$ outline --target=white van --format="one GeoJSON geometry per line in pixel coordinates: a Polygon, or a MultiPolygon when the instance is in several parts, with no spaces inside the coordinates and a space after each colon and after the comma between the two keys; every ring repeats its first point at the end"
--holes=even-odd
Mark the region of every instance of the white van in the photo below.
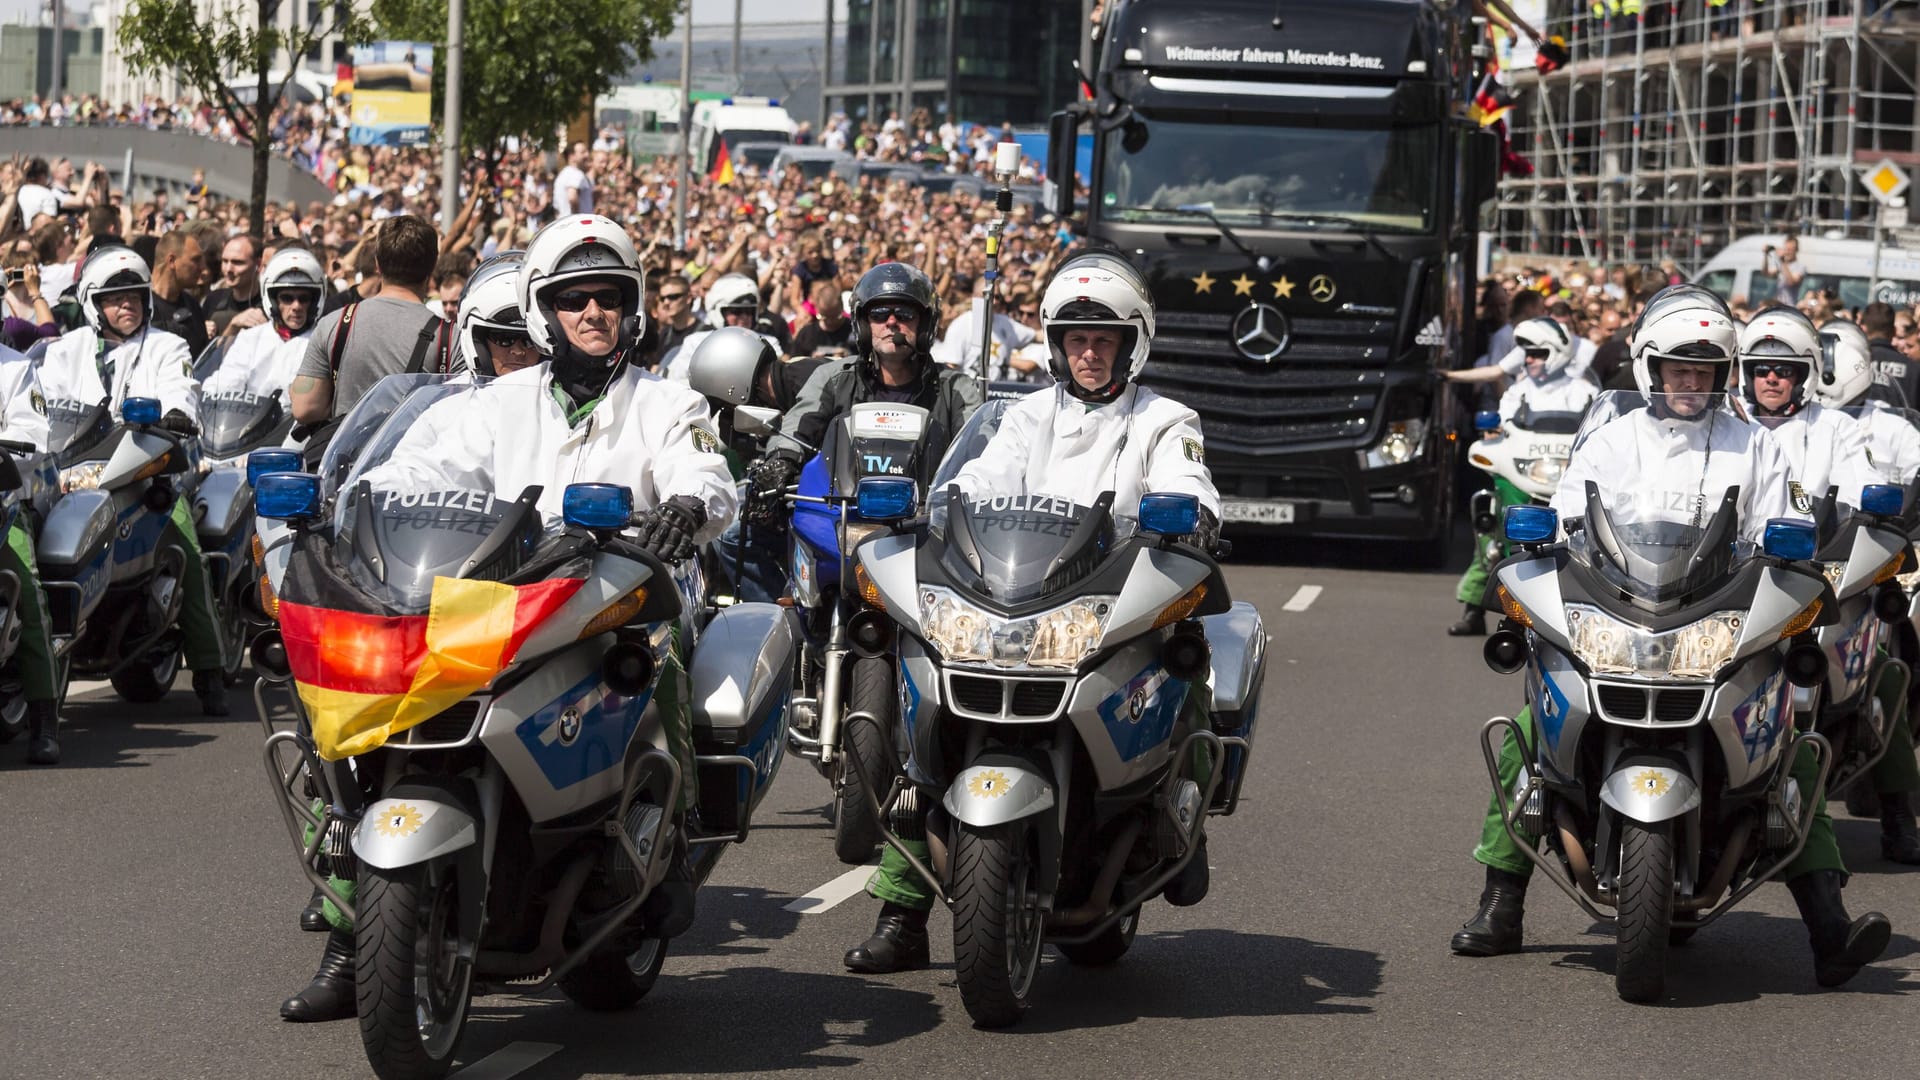
{"type": "MultiPolygon", "coordinates": [[[[1869,296],[1869,284],[1873,269],[1873,244],[1870,240],[1799,237],[1798,261],[1806,273],[1800,295],[1814,289],[1835,290],[1844,308],[1857,309],[1876,299],[1901,307],[1920,303],[1920,253],[1889,246],[1881,248],[1877,286],[1869,296]]],[[[1765,248],[1780,246],[1785,234],[1759,234],[1739,238],[1713,257],[1694,280],[1726,299],[1743,298],[1754,308],[1774,299],[1778,278],[1766,269],[1765,248]]]]}
{"type": "Polygon", "coordinates": [[[736,145],[746,142],[768,142],[791,143],[798,126],[789,114],[772,99],[728,98],[695,102],[689,136],[693,167],[703,172],[712,169],[722,141],[729,149],[730,157],[736,145]]]}

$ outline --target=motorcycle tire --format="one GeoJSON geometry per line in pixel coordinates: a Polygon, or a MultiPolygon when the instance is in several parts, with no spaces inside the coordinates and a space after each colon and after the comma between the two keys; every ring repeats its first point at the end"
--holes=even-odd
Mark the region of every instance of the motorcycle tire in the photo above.
{"type": "Polygon", "coordinates": [[[16,694],[7,699],[4,705],[0,705],[0,745],[12,742],[27,731],[28,726],[26,702],[22,696],[16,694]]]}
{"type": "Polygon", "coordinates": [[[1671,943],[1675,857],[1670,821],[1651,825],[1623,818],[1617,918],[1616,991],[1621,1000],[1640,1003],[1656,1001],[1664,994],[1668,950],[1671,943]]]}
{"type": "Polygon", "coordinates": [[[360,871],[356,941],[356,1003],[363,1046],[372,1069],[383,1080],[434,1080],[450,1071],[468,1014],[472,985],[472,965],[451,959],[459,949],[457,918],[459,907],[457,877],[450,862],[437,861],[389,870],[363,864],[360,871]]]}
{"type": "Polygon", "coordinates": [[[1002,1028],[1014,1024],[1028,1007],[1033,980],[1039,966],[1044,938],[1044,915],[1035,881],[1037,866],[1030,854],[1036,847],[1032,822],[1025,820],[989,827],[961,826],[954,848],[951,883],[956,975],[964,1006],[979,1028],[1002,1028]]]}
{"type": "MultiPolygon", "coordinates": [[[[868,723],[842,725],[843,758],[833,820],[835,857],[847,865],[859,865],[868,862],[882,839],[868,802],[869,790],[877,804],[891,783],[896,764],[883,735],[868,723]]],[[[882,658],[853,658],[846,713],[866,711],[880,720],[881,726],[890,733],[896,724],[897,698],[894,688],[892,664],[882,658]]]]}
{"type": "Polygon", "coordinates": [[[628,953],[601,950],[559,980],[559,988],[571,1001],[589,1011],[604,1012],[624,1010],[637,1004],[652,988],[661,970],[668,951],[666,939],[648,938],[640,949],[628,953]]]}
{"type": "Polygon", "coordinates": [[[1086,967],[1095,967],[1111,965],[1121,959],[1131,946],[1137,930],[1139,914],[1137,910],[1123,918],[1093,939],[1080,944],[1060,944],[1055,946],[1071,965],[1086,967]]]}
{"type": "Polygon", "coordinates": [[[182,659],[177,641],[164,641],[139,661],[130,664],[110,675],[110,683],[117,694],[125,700],[135,703],[150,703],[159,701],[166,696],[180,670],[182,659]]]}

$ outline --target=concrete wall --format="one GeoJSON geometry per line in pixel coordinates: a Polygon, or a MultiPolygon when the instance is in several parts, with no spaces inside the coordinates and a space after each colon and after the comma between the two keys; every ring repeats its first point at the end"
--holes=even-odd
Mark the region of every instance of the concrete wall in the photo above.
{"type": "MultiPolygon", "coordinates": [[[[196,167],[204,168],[211,192],[218,197],[243,200],[251,196],[252,150],[196,135],[155,131],[130,127],[0,127],[0,143],[8,152],[49,158],[68,157],[79,166],[90,160],[106,165],[118,187],[127,150],[133,150],[134,202],[149,198],[153,188],[164,187],[177,194],[184,192],[196,167]]],[[[267,194],[273,202],[296,200],[302,205],[332,198],[330,190],[310,173],[277,157],[270,159],[267,194]]]]}

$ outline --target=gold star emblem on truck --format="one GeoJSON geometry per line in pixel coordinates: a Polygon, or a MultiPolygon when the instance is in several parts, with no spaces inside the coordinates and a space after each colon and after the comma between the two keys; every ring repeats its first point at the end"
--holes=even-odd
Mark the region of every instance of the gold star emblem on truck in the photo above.
{"type": "Polygon", "coordinates": [[[1235,291],[1235,295],[1246,295],[1250,297],[1255,281],[1243,273],[1231,282],[1235,291]]]}
{"type": "Polygon", "coordinates": [[[1209,293],[1216,280],[1203,270],[1199,275],[1191,279],[1195,287],[1197,293],[1209,293]]]}
{"type": "Polygon", "coordinates": [[[1271,283],[1275,294],[1275,298],[1291,298],[1294,287],[1294,283],[1284,275],[1276,281],[1271,283]]]}

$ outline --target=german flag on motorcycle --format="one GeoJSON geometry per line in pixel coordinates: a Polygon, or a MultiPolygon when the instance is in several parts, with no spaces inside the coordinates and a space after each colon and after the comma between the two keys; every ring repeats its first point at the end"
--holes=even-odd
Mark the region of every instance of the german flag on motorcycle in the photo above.
{"type": "Polygon", "coordinates": [[[522,585],[441,577],[434,580],[427,612],[402,614],[379,612],[381,605],[323,566],[313,552],[302,550],[290,558],[280,610],[281,632],[299,697],[307,713],[316,750],[324,760],[338,760],[372,751],[488,684],[511,663],[531,632],[569,600],[584,582],[588,567],[584,559],[539,582],[522,585]]]}

